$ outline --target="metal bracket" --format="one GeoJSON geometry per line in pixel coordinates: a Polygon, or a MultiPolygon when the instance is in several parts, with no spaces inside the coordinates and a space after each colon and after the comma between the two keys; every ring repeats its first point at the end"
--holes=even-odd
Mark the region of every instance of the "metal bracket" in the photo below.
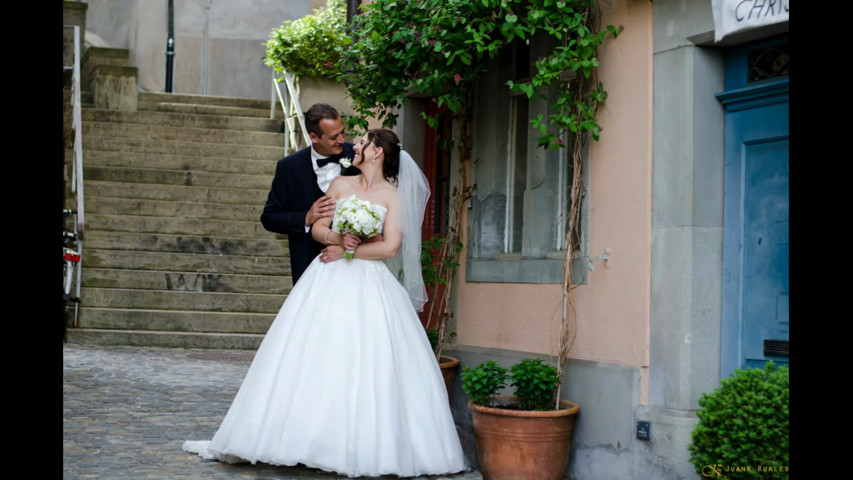
{"type": "Polygon", "coordinates": [[[599,260],[604,260],[605,266],[609,266],[608,260],[611,252],[609,247],[604,249],[604,254],[601,256],[591,257],[587,257],[588,265],[588,270],[593,272],[594,268],[594,261],[599,260]]]}

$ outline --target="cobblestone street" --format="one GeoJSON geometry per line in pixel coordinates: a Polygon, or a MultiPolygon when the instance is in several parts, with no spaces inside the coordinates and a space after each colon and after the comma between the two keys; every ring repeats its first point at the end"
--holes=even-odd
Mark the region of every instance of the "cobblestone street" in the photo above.
{"type": "MultiPolygon", "coordinates": [[[[300,466],[286,467],[258,464],[230,465],[204,459],[182,450],[184,440],[208,440],[212,437],[225,414],[252,360],[254,352],[248,351],[109,346],[63,345],[63,478],[67,480],[96,478],[129,480],[190,478],[195,479],[336,480],[346,477],[300,466]]],[[[480,472],[471,471],[455,475],[418,477],[424,480],[482,480],[480,472]]]]}

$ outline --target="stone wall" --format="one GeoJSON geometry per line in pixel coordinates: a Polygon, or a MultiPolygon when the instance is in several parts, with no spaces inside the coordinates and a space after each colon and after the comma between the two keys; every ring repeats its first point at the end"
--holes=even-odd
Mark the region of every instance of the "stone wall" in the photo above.
{"type": "MultiPolygon", "coordinates": [[[[311,9],[319,6],[315,0],[287,0],[276,2],[257,0],[187,0],[174,3],[174,25],[175,43],[173,93],[199,94],[264,99],[272,98],[271,69],[262,63],[265,53],[264,42],[269,38],[270,32],[287,20],[293,20],[311,13],[311,9]]],[[[165,90],[166,41],[168,30],[168,10],[166,1],[154,2],[147,0],[88,0],[86,27],[109,47],[129,49],[129,64],[139,68],[138,86],[141,90],[160,92],[165,90]]]]}

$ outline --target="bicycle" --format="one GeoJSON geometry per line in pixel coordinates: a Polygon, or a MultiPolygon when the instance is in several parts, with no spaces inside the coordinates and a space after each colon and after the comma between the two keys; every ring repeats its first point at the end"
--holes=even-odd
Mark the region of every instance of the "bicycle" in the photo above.
{"type": "MultiPolygon", "coordinates": [[[[81,301],[79,295],[79,288],[80,264],[81,256],[77,247],[78,243],[78,237],[76,232],[71,232],[63,230],[63,299],[67,315],[70,306],[74,305],[74,323],[76,327],[77,310],[81,301]]],[[[74,210],[63,209],[63,214],[67,217],[73,217],[78,212],[74,210]]]]}

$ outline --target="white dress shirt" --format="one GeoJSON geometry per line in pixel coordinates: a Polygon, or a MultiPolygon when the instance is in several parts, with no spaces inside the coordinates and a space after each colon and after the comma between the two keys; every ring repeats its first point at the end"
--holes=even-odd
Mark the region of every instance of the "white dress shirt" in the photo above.
{"type": "MultiPolygon", "coordinates": [[[[319,168],[316,160],[328,158],[317,153],[312,144],[310,152],[311,154],[312,167],[317,177],[318,187],[325,193],[326,193],[333,179],[341,175],[341,165],[338,163],[329,163],[319,168]]],[[[310,226],[306,226],[305,229],[306,233],[310,230],[310,226]]]]}
{"type": "Polygon", "coordinates": [[[337,163],[329,163],[319,168],[316,160],[328,158],[317,153],[314,149],[312,144],[311,153],[312,166],[317,176],[318,185],[324,193],[327,191],[333,179],[341,175],[341,165],[337,163]]]}

